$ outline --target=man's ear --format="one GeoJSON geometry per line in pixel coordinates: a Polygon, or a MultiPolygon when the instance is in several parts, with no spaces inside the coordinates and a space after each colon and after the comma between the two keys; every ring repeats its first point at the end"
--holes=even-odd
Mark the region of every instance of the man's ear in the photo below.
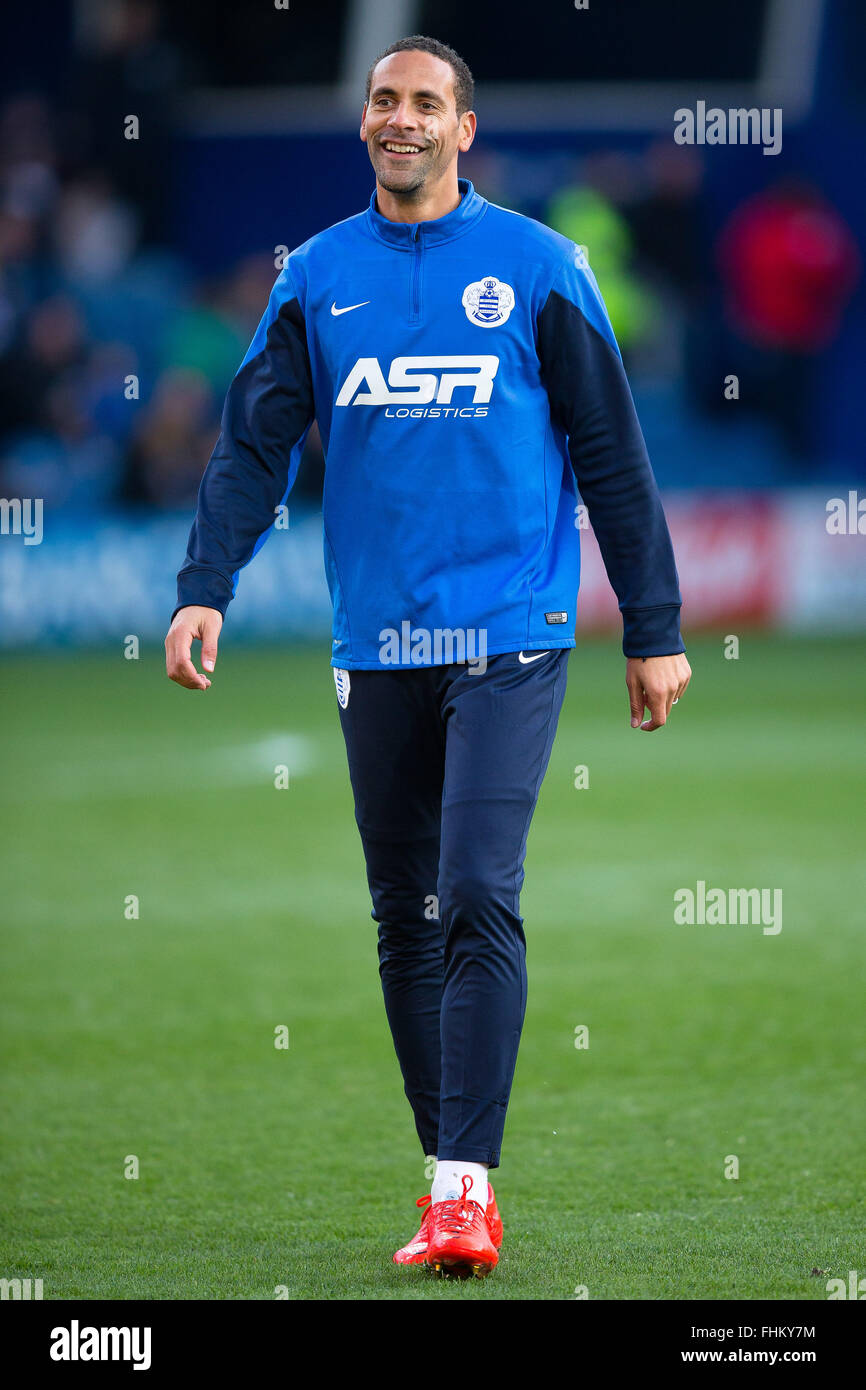
{"type": "Polygon", "coordinates": [[[362,114],[360,130],[360,138],[365,144],[367,140],[366,129],[366,125],[367,103],[365,102],[362,110],[362,114]]]}
{"type": "Polygon", "coordinates": [[[473,142],[475,136],[477,121],[475,113],[471,111],[463,113],[460,119],[460,134],[458,140],[458,151],[464,153],[468,150],[473,142]]]}

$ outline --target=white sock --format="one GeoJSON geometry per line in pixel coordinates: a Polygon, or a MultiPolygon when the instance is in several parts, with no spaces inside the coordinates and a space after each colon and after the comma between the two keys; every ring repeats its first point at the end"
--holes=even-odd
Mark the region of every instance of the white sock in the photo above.
{"type": "Polygon", "coordinates": [[[467,1190],[466,1199],[476,1201],[485,1211],[489,1201],[488,1172],[489,1165],[455,1160],[444,1160],[438,1159],[431,1190],[432,1204],[462,1197],[464,1176],[471,1178],[471,1187],[467,1190]]]}

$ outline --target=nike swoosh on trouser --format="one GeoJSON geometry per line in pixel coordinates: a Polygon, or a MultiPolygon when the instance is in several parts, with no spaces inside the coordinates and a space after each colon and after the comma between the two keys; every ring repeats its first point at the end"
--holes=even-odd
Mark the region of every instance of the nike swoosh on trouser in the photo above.
{"type": "Polygon", "coordinates": [[[525,656],[522,650],[518,654],[519,662],[523,664],[529,664],[550,653],[546,651],[534,654],[531,656],[525,656]]]}

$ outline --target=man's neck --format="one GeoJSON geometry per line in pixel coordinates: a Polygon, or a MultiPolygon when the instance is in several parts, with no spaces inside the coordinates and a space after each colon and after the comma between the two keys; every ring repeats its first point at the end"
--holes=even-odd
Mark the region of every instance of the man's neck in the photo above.
{"type": "Polygon", "coordinates": [[[461,202],[456,170],[451,178],[442,180],[433,190],[419,190],[413,196],[402,196],[382,188],[377,179],[376,198],[378,212],[387,219],[399,223],[418,223],[438,219],[453,211],[461,202]]]}

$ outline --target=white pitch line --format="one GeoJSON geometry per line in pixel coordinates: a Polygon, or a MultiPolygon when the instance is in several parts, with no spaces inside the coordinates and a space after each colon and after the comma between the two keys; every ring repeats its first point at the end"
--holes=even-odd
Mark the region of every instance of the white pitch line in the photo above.
{"type": "Polygon", "coordinates": [[[128,798],[161,790],[168,796],[205,786],[273,785],[276,766],[287,766],[290,779],[308,775],[318,762],[314,740],[307,736],[282,730],[239,744],[210,748],[179,748],[174,745],[163,745],[143,751],[119,747],[111,752],[99,747],[88,760],[59,760],[42,767],[32,767],[25,780],[6,785],[5,803],[51,800],[85,802],[90,799],[119,797],[128,798]]]}

